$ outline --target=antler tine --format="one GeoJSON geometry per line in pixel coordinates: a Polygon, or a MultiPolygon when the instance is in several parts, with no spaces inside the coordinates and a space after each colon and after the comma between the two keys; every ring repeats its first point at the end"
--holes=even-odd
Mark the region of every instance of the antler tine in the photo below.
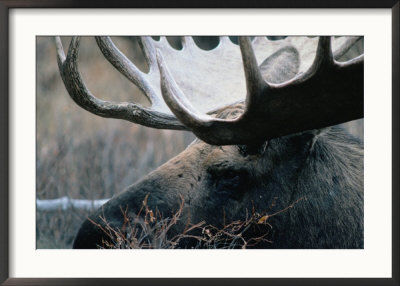
{"type": "Polygon", "coordinates": [[[182,45],[184,49],[188,47],[196,46],[196,45],[193,38],[190,36],[183,36],[182,38],[181,36],[182,45]]]}
{"type": "Polygon", "coordinates": [[[314,62],[319,62],[327,64],[333,64],[333,54],[331,46],[332,38],[331,36],[321,36],[319,39],[318,43],[317,52],[314,62]]]}
{"type": "Polygon", "coordinates": [[[160,36],[159,41],[159,43],[163,43],[164,44],[169,45],[168,42],[167,38],[165,37],[167,36],[160,36]]]}
{"type": "Polygon", "coordinates": [[[333,55],[331,47],[331,37],[329,36],[322,36],[320,37],[319,37],[317,49],[315,58],[311,66],[299,79],[300,80],[305,80],[310,77],[314,76],[318,73],[323,71],[327,68],[334,66],[334,62],[333,55]]]}
{"type": "Polygon", "coordinates": [[[253,50],[251,41],[249,37],[240,37],[239,40],[245,74],[247,91],[246,101],[247,109],[250,110],[255,105],[259,102],[260,97],[268,86],[266,82],[263,78],[260,70],[258,66],[256,58],[253,50]]]}
{"type": "Polygon", "coordinates": [[[135,123],[154,128],[165,129],[186,130],[188,129],[184,126],[173,116],[152,110],[133,103],[127,103],[125,102],[119,103],[101,100],[92,95],[85,84],[79,71],[77,61],[79,53],[79,49],[80,37],[73,37],[70,44],[66,59],[63,51],[63,47],[60,38],[56,37],[57,54],[59,61],[59,70],[65,86],[71,98],[81,107],[90,112],[103,117],[111,118],[122,119],[135,123]]]}
{"type": "Polygon", "coordinates": [[[68,51],[66,61],[71,61],[75,64],[79,55],[80,37],[72,37],[68,51]]]}
{"type": "Polygon", "coordinates": [[[145,77],[146,75],[135,66],[119,49],[115,46],[110,37],[95,37],[97,43],[101,51],[107,60],[120,72],[129,80],[137,86],[152,103],[152,105],[160,105],[160,98],[147,81],[145,77]]]}
{"type": "Polygon", "coordinates": [[[362,54],[357,57],[352,59],[345,62],[335,62],[335,66],[336,66],[343,69],[343,68],[350,67],[348,68],[353,68],[361,66],[363,66],[364,62],[364,54],[362,54]]]}
{"type": "Polygon", "coordinates": [[[182,123],[192,129],[194,128],[203,127],[207,126],[209,122],[213,119],[211,116],[205,115],[197,111],[190,103],[186,98],[183,93],[179,88],[171,75],[160,51],[158,49],[156,52],[158,64],[160,72],[161,82],[161,89],[163,97],[165,101],[171,110],[182,123]]]}
{"type": "Polygon", "coordinates": [[[229,36],[220,36],[219,38],[220,42],[219,44],[221,45],[226,44],[230,44],[232,43],[230,39],[229,40],[229,36]]]}
{"type": "Polygon", "coordinates": [[[57,59],[59,67],[63,65],[66,59],[66,58],[62,44],[60,37],[55,37],[56,50],[57,54],[57,59]]]}
{"type": "Polygon", "coordinates": [[[354,36],[356,37],[351,37],[347,38],[345,42],[333,52],[333,56],[335,60],[340,59],[344,54],[345,56],[346,52],[350,50],[354,45],[356,43],[363,37],[360,36],[354,36]]]}
{"type": "Polygon", "coordinates": [[[149,73],[153,72],[156,68],[157,66],[157,62],[156,58],[155,49],[152,43],[150,42],[152,41],[151,37],[147,37],[144,36],[140,37],[138,42],[142,50],[147,63],[149,67],[149,73]]]}

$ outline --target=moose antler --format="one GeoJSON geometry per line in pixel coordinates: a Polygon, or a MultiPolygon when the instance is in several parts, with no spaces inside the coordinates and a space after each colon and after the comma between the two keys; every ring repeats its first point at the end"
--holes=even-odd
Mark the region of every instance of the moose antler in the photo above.
{"type": "MultiPolygon", "coordinates": [[[[101,100],[92,95],[92,94],[86,86],[78,69],[77,58],[78,60],[80,37],[73,37],[70,44],[67,56],[65,56],[60,37],[56,37],[57,56],[60,73],[69,94],[76,103],[83,108],[99,116],[126,120],[146,126],[161,129],[166,129],[187,130],[187,128],[178,121],[173,115],[165,113],[155,108],[147,108],[143,107],[138,104],[123,102],[119,103],[101,100]]],[[[104,54],[108,48],[109,53],[106,55],[116,68],[141,89],[155,107],[160,106],[160,103],[155,92],[146,80],[145,75],[122,54],[114,45],[108,37],[108,41],[97,40],[104,54]]]]}
{"type": "Polygon", "coordinates": [[[88,111],[104,117],[120,118],[154,128],[190,130],[203,140],[211,144],[219,145],[236,144],[248,144],[298,132],[305,130],[324,127],[363,117],[363,56],[341,64],[333,60],[344,55],[361,37],[341,37],[334,40],[332,50],[330,37],[313,38],[303,37],[289,37],[283,40],[271,41],[264,37],[257,37],[252,43],[248,38],[240,37],[240,49],[226,37],[221,37],[219,45],[211,51],[200,50],[191,37],[183,37],[182,50],[174,50],[162,36],[159,42],[149,37],[139,37],[139,43],[143,51],[150,70],[147,74],[142,72],[114,45],[109,37],[96,37],[97,43],[106,59],[127,78],[137,86],[152,103],[151,109],[132,103],[117,103],[100,100],[93,96],[85,85],[78,71],[77,62],[79,46],[79,38],[74,37],[71,42],[67,57],[65,57],[60,38],[56,37],[56,42],[60,72],[69,93],[73,100],[88,111]],[[233,103],[243,101],[247,89],[246,108],[241,116],[232,120],[224,120],[205,114],[233,103]],[[287,54],[292,63],[285,60],[287,54]]]}
{"type": "Polygon", "coordinates": [[[171,75],[165,63],[161,52],[156,53],[161,74],[161,88],[164,99],[172,111],[181,122],[190,128],[197,137],[211,144],[219,145],[238,144],[247,144],[266,140],[311,129],[315,129],[337,124],[363,117],[363,68],[363,55],[344,63],[335,62],[333,54],[330,37],[320,37],[315,58],[310,69],[291,80],[280,84],[267,83],[263,78],[254,53],[250,39],[245,37],[240,37],[240,45],[245,72],[247,91],[245,112],[235,119],[221,119],[203,114],[196,110],[185,97],[171,75]]]}

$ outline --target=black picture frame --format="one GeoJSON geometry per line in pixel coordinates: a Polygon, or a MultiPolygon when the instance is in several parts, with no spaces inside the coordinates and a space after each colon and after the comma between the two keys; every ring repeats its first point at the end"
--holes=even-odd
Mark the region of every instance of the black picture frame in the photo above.
{"type": "Polygon", "coordinates": [[[0,239],[0,285],[193,285],[283,285],[399,285],[399,177],[395,174],[399,174],[399,79],[399,0],[348,0],[324,1],[302,0],[293,1],[289,0],[279,0],[259,2],[255,0],[241,1],[214,1],[210,0],[196,1],[166,1],[160,0],[132,1],[116,0],[112,1],[96,0],[0,0],[0,95],[1,101],[0,110],[0,239]],[[92,278],[9,278],[9,191],[9,163],[9,135],[12,128],[9,124],[9,108],[8,63],[9,27],[8,22],[10,9],[17,8],[126,8],[132,8],[389,8],[392,12],[392,148],[392,278],[352,278],[348,279],[336,278],[265,278],[244,279],[222,278],[217,279],[205,278],[198,279],[192,278],[176,278],[170,279],[152,278],[148,279],[136,278],[130,279],[110,278],[106,279],[92,278]]]}

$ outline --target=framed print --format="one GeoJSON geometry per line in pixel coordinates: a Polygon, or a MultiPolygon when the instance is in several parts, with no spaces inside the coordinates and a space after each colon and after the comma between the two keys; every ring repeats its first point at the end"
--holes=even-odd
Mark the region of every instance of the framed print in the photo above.
{"type": "Polygon", "coordinates": [[[307,3],[231,4],[197,3],[190,7],[186,4],[82,2],[78,3],[35,1],[25,2],[1,1],[1,62],[2,130],[1,151],[2,160],[1,285],[45,285],[206,284],[302,285],[310,284],[398,285],[398,107],[398,1],[360,3],[356,1],[332,2],[311,6],[307,3]]]}

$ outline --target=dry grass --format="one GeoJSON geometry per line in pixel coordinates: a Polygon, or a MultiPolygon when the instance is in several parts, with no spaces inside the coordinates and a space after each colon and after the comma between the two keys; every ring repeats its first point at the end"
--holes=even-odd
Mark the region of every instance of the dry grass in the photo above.
{"type": "Polygon", "coordinates": [[[91,220],[91,222],[101,229],[108,238],[98,247],[102,249],[174,249],[190,247],[196,249],[230,249],[255,247],[259,242],[270,242],[267,238],[272,227],[267,221],[267,215],[258,214],[253,210],[251,216],[242,221],[235,221],[228,224],[221,228],[216,227],[212,225],[208,225],[203,221],[196,224],[187,223],[186,227],[181,233],[175,234],[171,234],[173,228],[181,218],[185,201],[181,198],[180,207],[171,217],[165,218],[156,210],[149,209],[146,196],[143,201],[143,205],[135,217],[129,217],[127,209],[121,209],[121,218],[123,218],[124,223],[121,228],[116,228],[110,225],[104,217],[100,217],[104,225],[103,226],[91,220]],[[256,227],[259,235],[255,237],[249,237],[248,232],[256,227]]]}
{"type": "Polygon", "coordinates": [[[119,228],[115,227],[108,223],[104,216],[100,216],[101,224],[89,219],[95,225],[102,230],[106,237],[98,248],[103,249],[178,249],[182,248],[201,249],[239,249],[256,248],[261,243],[274,243],[269,240],[273,226],[269,223],[270,218],[287,211],[305,198],[300,198],[290,205],[283,209],[272,214],[264,212],[258,212],[253,208],[250,215],[247,213],[244,219],[226,223],[225,222],[223,227],[218,227],[208,224],[204,221],[193,224],[187,222],[185,227],[182,232],[175,234],[173,227],[181,220],[184,206],[184,201],[181,196],[180,207],[171,217],[163,218],[160,212],[156,209],[150,209],[147,203],[149,194],[144,199],[141,207],[137,214],[132,218],[129,214],[128,209],[121,208],[121,220],[125,223],[119,228]]]}

